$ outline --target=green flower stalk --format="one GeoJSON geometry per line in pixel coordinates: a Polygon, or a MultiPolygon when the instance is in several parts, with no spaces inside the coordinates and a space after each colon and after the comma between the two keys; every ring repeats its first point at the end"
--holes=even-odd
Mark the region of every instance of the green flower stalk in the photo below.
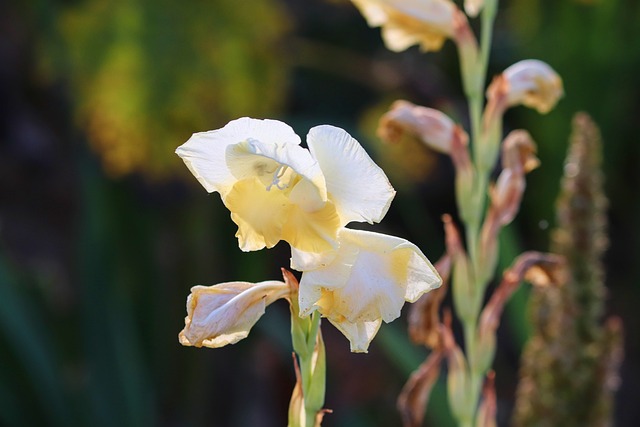
{"type": "Polygon", "coordinates": [[[602,257],[607,247],[606,198],[603,191],[603,178],[601,168],[602,147],[599,131],[588,115],[581,113],[574,118],[572,134],[557,205],[557,227],[552,236],[552,251],[565,257],[567,262],[567,279],[564,286],[542,292],[535,291],[530,304],[535,332],[524,352],[514,420],[518,427],[558,426],[569,427],[598,427],[611,425],[612,396],[617,384],[617,369],[621,359],[622,336],[620,320],[612,318],[602,325],[605,292],[602,257]]]}
{"type": "Polygon", "coordinates": [[[332,411],[323,409],[325,397],[326,366],[325,349],[320,326],[320,314],[316,311],[310,316],[301,318],[297,292],[299,288],[299,283],[292,273],[285,269],[282,269],[284,280],[295,292],[290,302],[291,316],[291,333],[294,352],[293,358],[296,374],[296,383],[290,403],[288,427],[320,427],[324,414],[332,411]]]}
{"type": "MultiPolygon", "coordinates": [[[[455,224],[449,215],[444,217],[448,258],[451,262],[451,288],[455,312],[462,325],[464,341],[458,346],[447,323],[434,326],[433,314],[439,303],[420,304],[419,308],[430,308],[419,323],[430,329],[411,336],[438,337],[417,341],[430,347],[434,353],[409,381],[399,400],[399,405],[406,427],[419,426],[433,379],[439,375],[439,360],[447,360],[449,402],[453,415],[461,427],[490,426],[495,416],[495,398],[491,368],[495,346],[495,330],[506,299],[512,293],[502,290],[493,303],[483,307],[486,291],[494,276],[499,252],[498,237],[501,229],[512,221],[517,213],[526,184],[525,175],[538,165],[535,146],[528,133],[516,130],[503,139],[502,118],[508,108],[522,104],[545,114],[553,108],[563,93],[561,79],[549,65],[537,60],[527,60],[518,62],[493,79],[485,92],[486,77],[494,22],[498,8],[498,0],[465,1],[465,9],[469,17],[478,17],[481,23],[478,40],[469,24],[467,17],[454,2],[447,0],[353,0],[371,26],[381,26],[383,39],[390,50],[398,51],[416,43],[423,51],[436,50],[425,35],[437,33],[452,40],[458,49],[462,83],[469,107],[470,129],[468,133],[443,114],[432,109],[398,101],[381,120],[378,134],[392,143],[407,134],[420,140],[433,149],[450,155],[456,170],[456,198],[461,225],[455,224]],[[501,171],[495,183],[489,180],[501,157],[501,171]]],[[[504,279],[509,289],[518,284],[512,280],[521,276],[509,270],[504,279]]],[[[542,262],[545,258],[541,255],[536,259],[542,262]]]]}

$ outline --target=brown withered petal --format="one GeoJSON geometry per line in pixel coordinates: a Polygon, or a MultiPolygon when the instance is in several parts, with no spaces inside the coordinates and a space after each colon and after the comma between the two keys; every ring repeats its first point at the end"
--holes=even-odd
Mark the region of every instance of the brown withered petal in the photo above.
{"type": "Polygon", "coordinates": [[[531,136],[527,131],[519,129],[511,132],[505,138],[502,145],[502,162],[503,168],[508,168],[517,169],[521,168],[527,173],[538,167],[540,163],[538,158],[536,157],[537,147],[531,136]]]}
{"type": "Polygon", "coordinates": [[[446,214],[442,216],[442,220],[444,224],[445,232],[445,240],[447,252],[450,256],[455,257],[461,254],[465,254],[460,234],[452,219],[450,215],[446,214]]]}
{"type": "Polygon", "coordinates": [[[479,331],[480,335],[489,333],[494,334],[499,324],[499,320],[506,303],[517,288],[521,281],[529,279],[534,286],[561,285],[564,280],[564,259],[557,255],[533,251],[529,251],[518,256],[510,268],[504,272],[502,281],[492,295],[482,312],[480,318],[479,331]]]}
{"type": "Polygon", "coordinates": [[[447,253],[434,265],[443,280],[443,284],[441,287],[423,295],[416,303],[412,304],[409,314],[408,321],[408,327],[409,335],[413,342],[417,344],[422,344],[432,349],[437,349],[441,347],[440,330],[440,322],[439,309],[448,289],[448,283],[451,267],[451,257],[447,253]]]}
{"type": "Polygon", "coordinates": [[[497,401],[495,389],[495,371],[489,371],[483,386],[482,395],[482,400],[477,413],[476,427],[496,427],[497,425],[496,419],[497,407],[497,401]]]}
{"type": "Polygon", "coordinates": [[[398,398],[397,407],[401,414],[404,427],[418,427],[422,425],[429,398],[433,387],[439,376],[443,357],[443,352],[437,350],[432,352],[416,371],[414,371],[403,388],[401,393],[398,398]]]}
{"type": "Polygon", "coordinates": [[[524,178],[524,172],[521,167],[519,170],[507,168],[502,170],[495,184],[491,187],[490,192],[491,203],[489,216],[495,215],[497,221],[499,226],[508,225],[514,218],[519,210],[521,202],[526,186],[526,182],[524,178]]]}

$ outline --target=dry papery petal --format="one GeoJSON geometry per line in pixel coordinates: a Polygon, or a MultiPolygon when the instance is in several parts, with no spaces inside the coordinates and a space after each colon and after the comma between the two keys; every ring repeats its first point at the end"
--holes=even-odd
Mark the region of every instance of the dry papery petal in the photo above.
{"type": "Polygon", "coordinates": [[[446,295],[448,288],[448,283],[451,267],[451,257],[446,252],[434,266],[440,275],[443,281],[443,285],[441,287],[423,295],[418,301],[411,306],[408,321],[409,334],[413,342],[417,344],[422,344],[429,348],[434,349],[441,348],[440,325],[440,321],[439,308],[446,295]]]}
{"type": "Polygon", "coordinates": [[[482,401],[479,407],[477,415],[476,427],[496,427],[497,425],[496,419],[497,409],[497,401],[495,389],[495,371],[489,371],[484,383],[482,393],[482,401]]]}
{"type": "Polygon", "coordinates": [[[461,135],[456,135],[456,124],[445,114],[435,109],[419,106],[404,100],[398,100],[392,104],[390,110],[381,117],[377,133],[379,137],[385,141],[392,143],[398,142],[402,137],[406,135],[420,139],[425,145],[434,150],[443,153],[449,153],[451,149],[452,139],[461,135]]]}
{"type": "Polygon", "coordinates": [[[403,388],[397,402],[397,407],[401,414],[404,427],[418,427],[422,425],[427,406],[432,389],[439,376],[442,362],[444,355],[442,351],[433,351],[417,370],[413,372],[409,379],[403,388]]]}
{"type": "Polygon", "coordinates": [[[502,164],[503,168],[522,168],[526,174],[535,169],[539,166],[540,162],[536,155],[537,147],[529,132],[520,129],[510,132],[504,140],[502,147],[502,164]]]}
{"type": "Polygon", "coordinates": [[[483,310],[480,319],[479,331],[481,335],[490,333],[495,335],[504,306],[523,280],[527,280],[535,286],[561,285],[566,281],[565,261],[563,257],[552,254],[529,251],[518,256],[510,268],[504,272],[502,281],[492,295],[489,301],[483,310]]]}

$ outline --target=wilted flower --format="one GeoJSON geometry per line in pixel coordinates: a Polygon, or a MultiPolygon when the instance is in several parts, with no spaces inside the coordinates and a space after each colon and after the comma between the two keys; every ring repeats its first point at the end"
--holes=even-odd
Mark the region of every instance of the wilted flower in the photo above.
{"type": "Polygon", "coordinates": [[[265,307],[278,299],[288,297],[290,292],[289,285],[279,281],[265,281],[260,283],[237,282],[222,283],[214,286],[194,286],[187,300],[187,315],[184,328],[179,335],[179,342],[186,346],[207,347],[216,348],[235,343],[247,337],[250,330],[264,313],[265,307]]]}
{"type": "Polygon", "coordinates": [[[454,3],[449,0],[352,0],[363,15],[371,27],[382,27],[382,36],[386,46],[391,50],[397,52],[402,51],[418,43],[423,51],[438,51],[446,39],[455,36],[455,17],[458,10],[454,3]]]}
{"type": "Polygon", "coordinates": [[[302,266],[295,267],[304,271],[300,284],[299,297],[300,313],[303,317],[316,309],[341,331],[351,341],[351,350],[355,352],[366,352],[369,344],[383,320],[388,323],[397,318],[405,301],[414,302],[423,294],[440,286],[442,281],[435,269],[420,250],[415,245],[401,238],[359,230],[342,229],[339,233],[339,246],[336,256],[325,265],[309,270],[302,266]]]}
{"type": "Polygon", "coordinates": [[[466,133],[445,114],[438,110],[416,105],[408,101],[398,100],[393,103],[389,111],[383,115],[380,120],[377,132],[378,136],[388,142],[395,142],[405,134],[419,138],[425,145],[441,153],[447,153],[451,151],[452,140],[457,137],[467,138],[466,133]]]}
{"type": "Polygon", "coordinates": [[[175,151],[208,192],[219,192],[225,205],[231,212],[232,219],[238,226],[237,236],[241,250],[249,251],[273,247],[282,239],[299,251],[317,253],[327,252],[335,247],[337,230],[351,221],[379,222],[385,214],[395,193],[383,171],[375,164],[356,140],[343,130],[332,126],[317,126],[310,130],[307,140],[309,151],[300,146],[300,139],[288,125],[279,121],[242,118],[231,122],[221,129],[195,134],[175,151]]]}
{"type": "Polygon", "coordinates": [[[521,104],[534,109],[543,114],[548,112],[552,109],[563,94],[562,80],[550,66],[542,61],[529,59],[521,61],[509,67],[500,75],[494,79],[487,90],[488,103],[500,114],[508,107],[521,104]]]}

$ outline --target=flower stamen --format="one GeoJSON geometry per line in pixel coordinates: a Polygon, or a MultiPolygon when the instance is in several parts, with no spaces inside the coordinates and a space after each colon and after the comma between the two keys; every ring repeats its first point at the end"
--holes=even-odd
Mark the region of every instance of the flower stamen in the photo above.
{"type": "Polygon", "coordinates": [[[275,170],[272,181],[266,188],[267,191],[270,191],[273,186],[276,186],[279,190],[283,190],[289,187],[289,183],[280,185],[280,180],[282,179],[289,167],[286,165],[281,165],[275,170]]]}

